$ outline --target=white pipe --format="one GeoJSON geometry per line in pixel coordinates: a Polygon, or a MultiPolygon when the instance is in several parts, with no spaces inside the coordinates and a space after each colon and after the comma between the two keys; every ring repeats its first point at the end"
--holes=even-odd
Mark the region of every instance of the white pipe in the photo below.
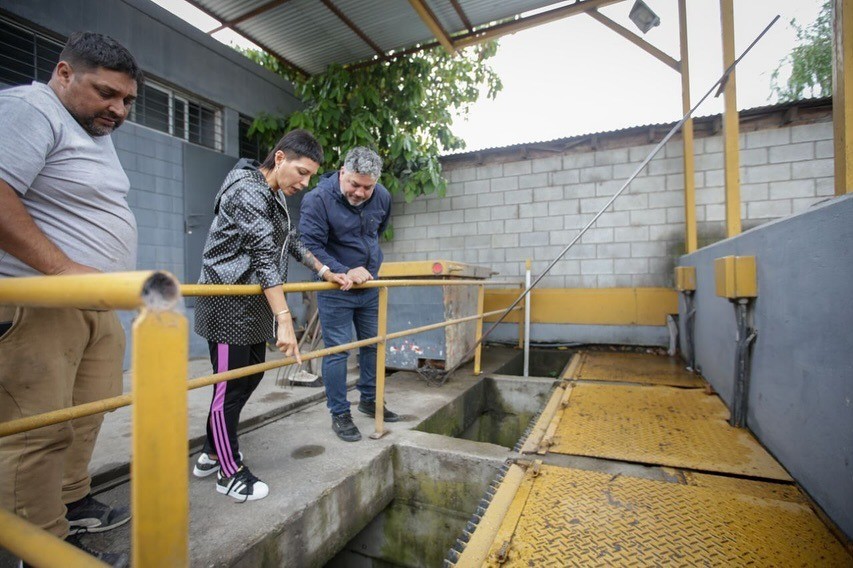
{"type": "MultiPolygon", "coordinates": [[[[531,299],[531,295],[527,294],[525,297],[525,308],[524,312],[525,316],[524,327],[524,352],[523,377],[529,377],[529,360],[530,338],[530,321],[531,299]]],[[[531,283],[531,267],[530,260],[528,260],[526,265],[525,280],[525,289],[529,291],[531,283]]]]}

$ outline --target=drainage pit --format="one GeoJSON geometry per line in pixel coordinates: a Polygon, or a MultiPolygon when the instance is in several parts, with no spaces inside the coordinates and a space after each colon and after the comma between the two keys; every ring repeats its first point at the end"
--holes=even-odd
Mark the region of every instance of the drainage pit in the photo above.
{"type": "Polygon", "coordinates": [[[394,459],[394,500],[381,512],[334,557],[326,564],[326,568],[340,568],[441,567],[447,554],[470,519],[489,485],[502,466],[502,461],[494,453],[477,456],[412,447],[395,448],[394,459]]]}
{"type": "MultiPolygon", "coordinates": [[[[529,353],[530,357],[529,364],[529,376],[539,377],[559,378],[576,350],[570,349],[531,349],[529,353]]],[[[523,369],[524,353],[518,353],[511,360],[495,371],[496,374],[518,376],[523,376],[523,369]]]]}
{"type": "Polygon", "coordinates": [[[552,386],[552,381],[521,379],[505,379],[485,378],[477,383],[456,399],[419,424],[415,430],[437,434],[445,436],[495,444],[507,448],[513,448],[527,428],[531,420],[545,404],[552,386]]]}

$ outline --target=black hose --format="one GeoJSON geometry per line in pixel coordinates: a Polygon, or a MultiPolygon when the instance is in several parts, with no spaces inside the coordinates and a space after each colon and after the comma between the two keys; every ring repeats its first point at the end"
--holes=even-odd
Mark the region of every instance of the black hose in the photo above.
{"type": "Polygon", "coordinates": [[[757,336],[757,331],[748,327],[748,313],[749,299],[742,298],[737,300],[736,308],[737,326],[737,344],[735,356],[735,379],[730,424],[735,427],[742,428],[746,426],[746,422],[748,407],[750,376],[750,348],[757,336]]]}

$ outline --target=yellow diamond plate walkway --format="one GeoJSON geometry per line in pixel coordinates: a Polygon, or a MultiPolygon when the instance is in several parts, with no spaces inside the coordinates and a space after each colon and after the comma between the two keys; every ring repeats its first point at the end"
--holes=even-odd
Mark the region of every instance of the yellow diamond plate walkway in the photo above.
{"type": "Polygon", "coordinates": [[[542,466],[537,477],[529,469],[505,520],[498,538],[492,545],[486,565],[511,567],[626,566],[850,566],[851,558],[805,503],[787,501],[770,496],[757,497],[748,489],[744,494],[733,488],[721,489],[687,485],[566,468],[542,466]]]}
{"type": "Polygon", "coordinates": [[[734,428],[728,424],[729,412],[717,396],[706,394],[702,389],[682,389],[660,386],[618,386],[591,384],[578,384],[573,387],[567,408],[563,411],[550,451],[563,454],[591,456],[639,463],[665,465],[696,470],[729,473],[790,481],[788,474],[746,430],[734,428]]]}
{"type": "Polygon", "coordinates": [[[574,378],[593,381],[608,381],[666,385],[679,387],[702,388],[704,384],[700,377],[686,370],[680,361],[671,357],[632,353],[583,352],[579,356],[580,360],[574,378]]]}
{"type": "Polygon", "coordinates": [[[719,398],[700,388],[702,380],[682,370],[680,362],[656,355],[591,352],[576,354],[564,378],[573,381],[557,388],[521,451],[531,457],[553,462],[522,461],[512,466],[455,567],[494,566],[816,566],[853,567],[853,556],[827,527],[785,471],[748,431],[728,426],[729,412],[719,398]]]}

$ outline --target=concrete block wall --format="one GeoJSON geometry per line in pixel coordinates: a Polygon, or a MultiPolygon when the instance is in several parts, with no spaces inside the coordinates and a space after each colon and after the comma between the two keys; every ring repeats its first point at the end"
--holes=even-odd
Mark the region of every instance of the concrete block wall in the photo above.
{"type": "MultiPolygon", "coordinates": [[[[420,197],[409,204],[396,195],[393,207],[394,240],[383,245],[386,262],[440,258],[492,266],[502,278],[517,282],[523,275],[525,258],[533,259],[533,273],[538,275],[608,200],[655,146],[651,144],[497,163],[454,162],[444,169],[449,182],[446,197],[420,197]]],[[[612,206],[541,283],[547,287],[581,287],[585,288],[671,286],[674,262],[684,251],[684,230],[682,146],[680,139],[668,143],[612,206]]],[[[804,210],[833,194],[832,122],[824,122],[743,133],[740,138],[742,216],[744,229],[804,210]]],[[[700,247],[724,238],[725,225],[722,139],[721,135],[696,139],[696,210],[700,247]]]]}
{"type": "Polygon", "coordinates": [[[127,122],[112,136],[120,160],[130,180],[131,188],[127,199],[136,218],[139,232],[137,270],[155,269],[168,271],[184,282],[184,219],[182,146],[183,142],[178,139],[145,127],[127,122]]]}

